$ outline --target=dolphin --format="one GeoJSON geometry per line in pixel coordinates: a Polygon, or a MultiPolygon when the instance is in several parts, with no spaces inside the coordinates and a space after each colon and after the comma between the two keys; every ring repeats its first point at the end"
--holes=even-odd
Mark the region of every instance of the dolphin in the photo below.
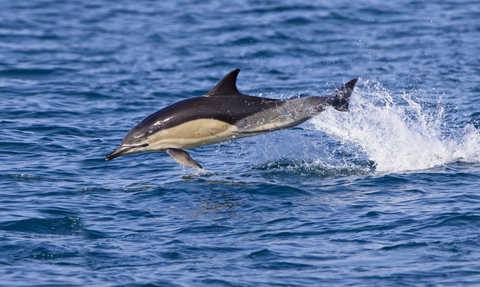
{"type": "Polygon", "coordinates": [[[202,169],[201,165],[191,158],[187,152],[183,150],[266,133],[296,126],[315,116],[330,106],[339,111],[348,111],[349,99],[358,79],[354,79],[337,89],[331,96],[314,96],[290,99],[273,99],[250,96],[240,93],[236,86],[237,77],[240,70],[236,69],[226,75],[216,86],[203,96],[182,100],[164,108],[150,115],[130,130],[123,140],[118,148],[106,156],[107,161],[120,156],[145,152],[165,152],[182,165],[193,168],[202,169]]]}

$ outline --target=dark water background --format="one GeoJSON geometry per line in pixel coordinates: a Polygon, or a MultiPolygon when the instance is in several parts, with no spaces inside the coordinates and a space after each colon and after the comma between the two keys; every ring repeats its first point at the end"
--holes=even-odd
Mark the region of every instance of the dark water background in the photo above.
{"type": "Polygon", "coordinates": [[[0,286],[474,286],[480,284],[480,5],[479,1],[287,1],[106,1],[0,1],[0,286]],[[301,126],[275,133],[190,150],[191,156],[206,168],[201,172],[182,167],[164,153],[136,154],[105,162],[103,157],[117,147],[128,130],[150,113],[177,101],[206,93],[230,70],[240,68],[238,89],[249,95],[278,98],[325,94],[353,78],[360,77],[348,114],[329,110],[301,126]]]}

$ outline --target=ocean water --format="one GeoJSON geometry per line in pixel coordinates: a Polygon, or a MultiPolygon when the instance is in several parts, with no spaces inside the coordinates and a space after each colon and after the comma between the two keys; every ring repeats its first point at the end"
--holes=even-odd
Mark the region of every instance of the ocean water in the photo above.
{"type": "Polygon", "coordinates": [[[2,286],[480,286],[480,4],[476,1],[295,1],[124,1],[0,0],[0,281],[2,286]],[[190,155],[205,168],[201,172],[178,165],[166,153],[148,153],[125,156],[106,162],[103,158],[117,147],[127,132],[146,116],[174,102],[207,93],[230,70],[241,68],[237,84],[241,93],[273,99],[328,94],[347,81],[360,77],[352,96],[350,113],[342,113],[329,109],[298,127],[258,136],[189,150],[190,155]]]}

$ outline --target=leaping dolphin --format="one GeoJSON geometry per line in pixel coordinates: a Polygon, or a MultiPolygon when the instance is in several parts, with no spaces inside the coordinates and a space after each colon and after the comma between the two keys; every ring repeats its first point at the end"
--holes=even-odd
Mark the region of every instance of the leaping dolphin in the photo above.
{"type": "Polygon", "coordinates": [[[352,80],[335,91],[332,95],[320,97],[316,96],[284,100],[255,97],[246,95],[239,92],[236,86],[236,80],[240,69],[235,69],[229,73],[211,90],[204,96],[191,98],[180,101],[162,109],[152,114],[130,130],[123,140],[118,148],[106,156],[107,161],[123,155],[146,152],[166,152],[177,162],[188,167],[202,169],[201,165],[194,161],[187,152],[183,150],[245,137],[253,136],[296,126],[315,116],[330,106],[339,111],[348,111],[349,98],[358,79],[352,80]]]}

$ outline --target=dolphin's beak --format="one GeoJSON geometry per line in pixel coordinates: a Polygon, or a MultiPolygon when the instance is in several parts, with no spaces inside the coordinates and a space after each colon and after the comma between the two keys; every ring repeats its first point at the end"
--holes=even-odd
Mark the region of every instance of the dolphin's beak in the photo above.
{"type": "MultiPolygon", "coordinates": [[[[133,146],[121,146],[106,156],[105,159],[107,161],[112,159],[118,157],[125,155],[131,151],[133,149],[142,147],[146,147],[150,144],[147,143],[142,144],[133,146]]],[[[142,151],[138,151],[137,152],[133,152],[133,153],[137,153],[142,151]]]]}
{"type": "Polygon", "coordinates": [[[108,161],[114,158],[124,155],[130,150],[134,147],[120,147],[118,148],[109,154],[105,157],[105,160],[108,161]]]}

